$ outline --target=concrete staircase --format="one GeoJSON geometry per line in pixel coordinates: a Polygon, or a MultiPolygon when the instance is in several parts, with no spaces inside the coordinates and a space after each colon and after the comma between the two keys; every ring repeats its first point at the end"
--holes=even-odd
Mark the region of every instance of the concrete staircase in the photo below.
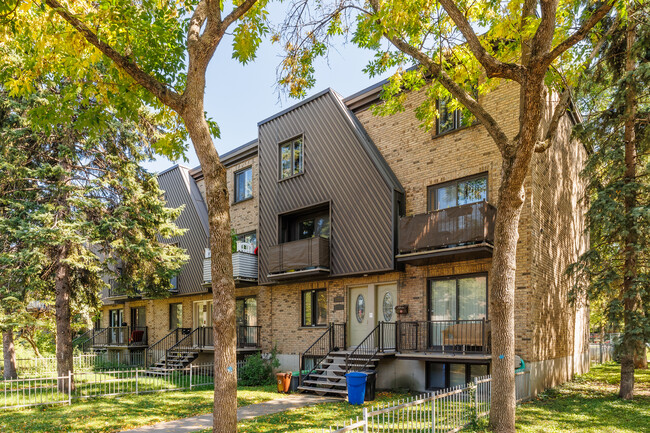
{"type": "Polygon", "coordinates": [[[184,369],[199,356],[199,349],[179,349],[170,351],[167,358],[167,363],[165,363],[165,358],[162,358],[147,370],[148,374],[165,375],[169,375],[171,370],[184,369]]]}
{"type": "Polygon", "coordinates": [[[346,358],[352,351],[347,351],[342,351],[330,352],[310,375],[303,379],[302,384],[297,388],[302,392],[314,393],[318,395],[329,395],[343,397],[347,396],[347,388],[345,374],[349,367],[353,371],[357,371],[366,365],[363,371],[374,371],[381,359],[380,355],[369,360],[367,356],[357,355],[353,358],[348,359],[349,364],[346,364],[346,358]]]}

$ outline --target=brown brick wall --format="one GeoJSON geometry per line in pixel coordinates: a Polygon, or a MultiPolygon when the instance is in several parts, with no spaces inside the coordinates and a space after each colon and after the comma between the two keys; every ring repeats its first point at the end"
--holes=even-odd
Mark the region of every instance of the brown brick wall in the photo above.
{"type": "MultiPolygon", "coordinates": [[[[583,351],[587,333],[588,313],[583,303],[576,306],[568,304],[569,280],[564,274],[566,267],[587,246],[584,234],[584,207],[579,201],[583,188],[578,175],[585,158],[584,148],[569,140],[570,123],[565,119],[559,139],[548,152],[536,156],[525,186],[526,200],[520,222],[517,263],[515,302],[516,352],[528,362],[568,356],[583,351]]],[[[368,109],[356,114],[406,190],[406,214],[427,212],[427,186],[483,172],[488,172],[488,200],[495,205],[501,173],[501,156],[493,141],[479,124],[437,137],[421,128],[412,111],[423,99],[422,93],[409,95],[405,111],[389,117],[374,117],[368,109]]],[[[263,351],[270,351],[275,344],[281,354],[296,355],[308,348],[323,332],[322,328],[301,328],[301,291],[316,288],[326,288],[328,296],[328,322],[347,322],[349,287],[357,285],[397,282],[398,303],[409,305],[409,312],[399,320],[425,320],[427,315],[427,278],[490,271],[491,259],[482,259],[423,266],[405,266],[404,272],[390,272],[381,274],[263,287],[237,288],[237,296],[256,295],[258,300],[258,323],[262,328],[263,351]]],[[[234,171],[253,165],[253,199],[232,206],[231,213],[234,228],[239,234],[256,228],[258,207],[258,161],[255,157],[228,169],[228,181],[231,197],[234,171]]],[[[516,133],[518,121],[518,89],[516,85],[507,85],[496,90],[483,101],[511,137],[516,133]]],[[[168,304],[182,298],[184,305],[184,326],[192,326],[192,300],[210,299],[210,295],[149,301],[148,318],[153,328],[152,335],[159,339],[168,330],[168,304]]],[[[129,319],[128,307],[124,316],[129,319]]]]}
{"type": "Polygon", "coordinates": [[[570,291],[573,281],[565,273],[568,265],[576,261],[580,254],[586,251],[588,238],[585,234],[585,203],[581,200],[584,193],[584,181],[579,174],[586,160],[586,152],[582,144],[570,139],[571,125],[566,116],[560,126],[557,138],[547,152],[535,155],[533,163],[531,202],[532,214],[530,232],[530,252],[533,281],[530,302],[533,306],[529,320],[535,325],[532,337],[535,359],[553,359],[585,352],[588,348],[588,331],[589,315],[585,299],[581,297],[570,303],[570,291]]]}
{"type": "MultiPolygon", "coordinates": [[[[230,209],[231,225],[235,232],[239,234],[257,230],[258,222],[259,180],[258,157],[254,156],[239,163],[228,167],[227,170],[227,182],[231,205],[230,209]],[[234,176],[236,172],[248,167],[252,167],[253,183],[253,198],[237,203],[231,203],[234,199],[234,176]]],[[[202,195],[205,201],[205,182],[202,178],[197,184],[202,195]]]]}

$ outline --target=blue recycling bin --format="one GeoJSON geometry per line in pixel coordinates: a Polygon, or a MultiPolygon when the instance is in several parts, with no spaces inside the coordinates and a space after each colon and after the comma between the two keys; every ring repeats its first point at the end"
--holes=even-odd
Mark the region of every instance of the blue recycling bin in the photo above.
{"type": "Polygon", "coordinates": [[[362,372],[352,372],[346,374],[346,379],[348,396],[348,400],[350,404],[355,405],[359,405],[363,404],[364,400],[367,377],[367,374],[362,372]]]}

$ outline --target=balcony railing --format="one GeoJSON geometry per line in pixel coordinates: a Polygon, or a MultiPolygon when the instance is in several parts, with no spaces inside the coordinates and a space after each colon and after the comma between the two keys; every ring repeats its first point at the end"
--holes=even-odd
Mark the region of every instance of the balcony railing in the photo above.
{"type": "MultiPolygon", "coordinates": [[[[214,337],[213,327],[199,327],[192,330],[183,331],[184,336],[173,345],[169,346],[166,350],[168,352],[176,350],[212,349],[214,345],[214,337]]],[[[256,326],[238,325],[236,331],[236,345],[237,349],[260,349],[260,332],[261,326],[256,326]]]]}
{"type": "Polygon", "coordinates": [[[418,352],[460,354],[489,354],[491,338],[489,321],[484,319],[478,320],[452,320],[430,321],[397,322],[397,351],[402,352],[418,352]]]}
{"type": "Polygon", "coordinates": [[[124,288],[120,287],[115,279],[111,279],[109,282],[109,287],[106,299],[112,300],[133,298],[142,296],[139,290],[135,293],[128,293],[124,288]]]}
{"type": "Polygon", "coordinates": [[[400,218],[398,248],[400,255],[466,245],[485,243],[493,244],[494,238],[494,227],[496,212],[496,208],[484,201],[482,202],[475,203],[434,211],[429,213],[410,216],[400,218]]]}
{"type": "Polygon", "coordinates": [[[321,237],[315,237],[276,245],[269,247],[269,278],[276,279],[285,279],[318,274],[329,273],[330,263],[330,250],[329,239],[321,237]]]}
{"type": "MultiPolygon", "coordinates": [[[[257,255],[253,254],[253,249],[241,248],[246,250],[244,251],[232,252],[233,276],[235,282],[243,285],[247,284],[255,284],[258,279],[258,259],[257,255]]],[[[206,255],[204,259],[203,270],[204,285],[210,283],[212,278],[211,273],[211,257],[210,250],[206,248],[206,255]]]]}
{"type": "Polygon", "coordinates": [[[112,327],[104,328],[105,330],[95,336],[93,343],[94,346],[148,346],[148,328],[145,326],[122,326],[118,327],[112,327]]]}

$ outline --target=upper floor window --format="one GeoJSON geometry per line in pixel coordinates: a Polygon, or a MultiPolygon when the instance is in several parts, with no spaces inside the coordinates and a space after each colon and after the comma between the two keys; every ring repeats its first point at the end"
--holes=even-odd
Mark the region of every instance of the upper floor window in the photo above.
{"type": "Polygon", "coordinates": [[[438,100],[438,113],[439,115],[437,123],[437,134],[441,134],[468,126],[474,123],[474,117],[469,113],[459,109],[452,110],[450,107],[450,99],[446,98],[442,98],[438,100]]]}
{"type": "Polygon", "coordinates": [[[289,242],[304,239],[319,237],[330,238],[330,219],[328,206],[320,206],[303,212],[285,215],[281,219],[281,242],[289,242]]]}
{"type": "Polygon", "coordinates": [[[236,242],[242,242],[251,244],[254,250],[257,246],[257,242],[256,233],[257,232],[254,231],[235,235],[236,242]]]}
{"type": "Polygon", "coordinates": [[[428,207],[429,211],[443,209],[487,200],[487,173],[478,175],[452,181],[437,185],[429,186],[428,207]]]}
{"type": "Polygon", "coordinates": [[[300,137],[280,145],[280,178],[285,179],[301,173],[303,172],[303,162],[304,158],[303,151],[303,139],[300,137]]]}
{"type": "Polygon", "coordinates": [[[235,182],[235,202],[239,202],[247,199],[252,197],[253,195],[252,167],[248,167],[235,173],[234,178],[235,182]]]}

